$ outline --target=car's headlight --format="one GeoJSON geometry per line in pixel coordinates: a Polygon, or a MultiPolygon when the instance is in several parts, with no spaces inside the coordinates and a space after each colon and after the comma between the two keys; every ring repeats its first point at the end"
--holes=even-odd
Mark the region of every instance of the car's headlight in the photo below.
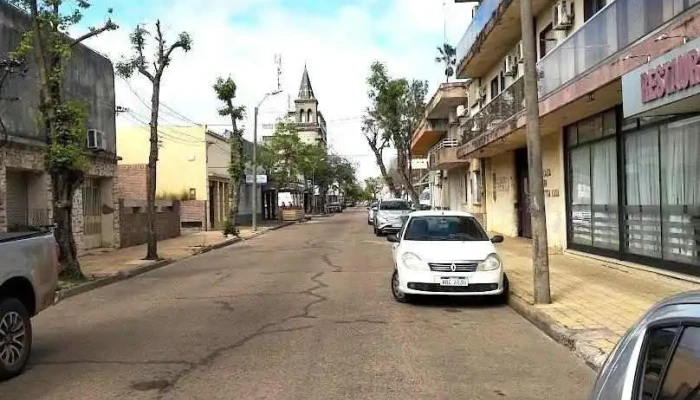
{"type": "Polygon", "coordinates": [[[402,256],[402,261],[405,267],[412,270],[420,271],[424,271],[429,270],[429,268],[426,263],[424,263],[422,259],[413,253],[404,253],[402,256]]]}
{"type": "Polygon", "coordinates": [[[477,271],[490,271],[498,269],[502,267],[502,262],[499,256],[495,253],[489,255],[485,260],[479,263],[477,267],[477,271]]]}

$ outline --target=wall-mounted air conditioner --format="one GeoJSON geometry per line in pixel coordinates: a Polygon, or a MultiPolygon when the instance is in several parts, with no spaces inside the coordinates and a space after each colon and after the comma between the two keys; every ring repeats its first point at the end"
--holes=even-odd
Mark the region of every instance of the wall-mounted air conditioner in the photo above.
{"type": "Polygon", "coordinates": [[[516,56],[510,54],[505,57],[504,62],[504,75],[506,76],[513,77],[517,76],[518,70],[518,63],[516,59],[516,56]]]}
{"type": "Polygon", "coordinates": [[[487,95],[487,91],[486,87],[482,86],[483,87],[479,87],[478,92],[478,100],[483,102],[484,101],[486,100],[487,95]]]}
{"type": "Polygon", "coordinates": [[[87,133],[87,148],[93,150],[106,150],[107,145],[106,140],[106,136],[104,132],[94,129],[89,129],[87,133]]]}
{"type": "Polygon", "coordinates": [[[574,18],[574,14],[573,3],[567,0],[559,0],[554,6],[552,10],[552,29],[557,30],[567,30],[573,26],[574,18]]]}

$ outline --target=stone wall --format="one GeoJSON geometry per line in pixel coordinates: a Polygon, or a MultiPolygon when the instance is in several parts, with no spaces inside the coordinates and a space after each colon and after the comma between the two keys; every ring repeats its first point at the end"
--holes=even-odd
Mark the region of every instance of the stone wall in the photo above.
{"type": "MultiPolygon", "coordinates": [[[[148,230],[147,224],[146,201],[141,201],[119,200],[119,212],[121,224],[120,235],[120,239],[121,247],[130,247],[146,243],[148,230]]],[[[156,222],[157,240],[163,240],[180,236],[180,201],[158,201],[158,211],[156,215],[156,222]]]]}
{"type": "Polygon", "coordinates": [[[147,175],[147,164],[118,164],[118,197],[121,199],[137,199],[144,200],[146,199],[147,187],[146,181],[147,175]]]}

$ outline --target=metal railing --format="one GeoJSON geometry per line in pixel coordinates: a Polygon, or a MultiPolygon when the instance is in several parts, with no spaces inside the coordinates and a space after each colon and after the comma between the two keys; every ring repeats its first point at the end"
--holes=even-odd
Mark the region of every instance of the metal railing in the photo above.
{"type": "Polygon", "coordinates": [[[523,110],[525,105],[524,90],[524,79],[521,77],[512,84],[491,101],[487,104],[472,117],[466,120],[460,127],[462,134],[462,143],[466,143],[489,131],[519,112],[523,110]]]}
{"type": "MultiPolygon", "coordinates": [[[[547,95],[578,76],[586,72],[638,40],[690,7],[700,2],[700,0],[616,0],[605,7],[569,36],[538,62],[540,96],[547,95]]],[[[635,57],[647,57],[647,54],[634,54],[635,57]]]]}
{"type": "Polygon", "coordinates": [[[456,59],[458,64],[461,63],[468,54],[478,37],[491,19],[502,2],[507,0],[484,0],[478,7],[471,22],[456,48],[456,59]]]}

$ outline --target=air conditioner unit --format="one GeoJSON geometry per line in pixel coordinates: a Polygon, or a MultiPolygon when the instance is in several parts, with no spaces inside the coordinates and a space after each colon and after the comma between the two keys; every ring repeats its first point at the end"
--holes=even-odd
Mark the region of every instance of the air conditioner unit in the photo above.
{"type": "Polygon", "coordinates": [[[104,132],[94,129],[89,129],[87,133],[87,148],[93,150],[105,150],[107,145],[106,142],[106,136],[104,132]]]}
{"type": "Polygon", "coordinates": [[[504,75],[507,76],[513,77],[517,76],[518,70],[518,63],[515,56],[510,54],[505,57],[504,62],[504,75]]]}
{"type": "Polygon", "coordinates": [[[559,0],[554,6],[552,10],[552,29],[557,30],[567,30],[573,26],[574,18],[573,4],[566,0],[559,0]]]}
{"type": "Polygon", "coordinates": [[[515,55],[516,61],[521,64],[524,60],[524,53],[523,44],[521,40],[517,45],[515,51],[515,55]]]}

